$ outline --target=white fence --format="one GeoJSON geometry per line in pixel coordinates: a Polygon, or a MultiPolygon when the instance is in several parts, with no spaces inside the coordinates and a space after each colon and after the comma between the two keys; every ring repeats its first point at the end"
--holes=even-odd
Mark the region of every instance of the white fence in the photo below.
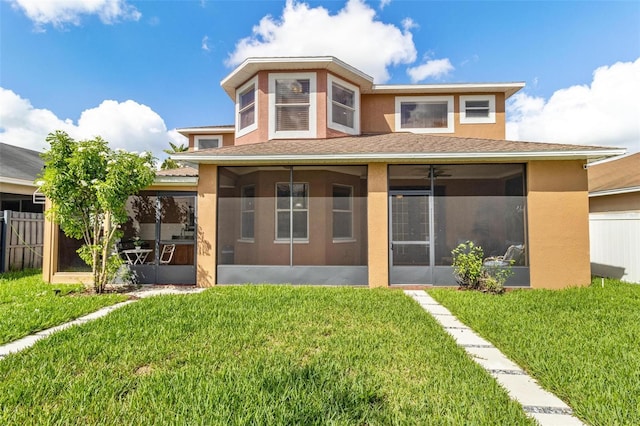
{"type": "Polygon", "coordinates": [[[618,213],[609,212],[605,213],[590,213],[590,242],[591,264],[593,275],[617,278],[630,282],[640,283],[640,212],[622,212],[618,213]]]}

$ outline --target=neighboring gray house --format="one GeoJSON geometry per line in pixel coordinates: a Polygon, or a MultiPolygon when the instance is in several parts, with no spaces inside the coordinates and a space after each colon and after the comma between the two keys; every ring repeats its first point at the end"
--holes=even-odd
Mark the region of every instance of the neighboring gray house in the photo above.
{"type": "Polygon", "coordinates": [[[27,212],[42,213],[44,205],[33,203],[33,195],[37,188],[34,182],[42,170],[44,163],[39,152],[3,143],[0,143],[0,210],[9,210],[21,212],[27,212]]]}

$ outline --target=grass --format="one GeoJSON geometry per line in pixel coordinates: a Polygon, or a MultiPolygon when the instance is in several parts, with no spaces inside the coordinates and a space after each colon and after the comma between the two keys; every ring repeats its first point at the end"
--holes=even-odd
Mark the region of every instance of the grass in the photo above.
{"type": "Polygon", "coordinates": [[[78,296],[84,291],[83,285],[52,285],[42,282],[40,270],[29,270],[21,272],[13,272],[0,274],[0,345],[47,328],[66,322],[104,307],[126,299],[123,295],[78,296]],[[54,290],[60,290],[56,297],[54,290]]]}
{"type": "Polygon", "coordinates": [[[434,320],[413,301],[398,291],[337,288],[275,286],[216,287],[200,294],[167,296],[143,299],[95,321],[57,333],[28,350],[0,360],[0,424],[243,424],[262,425],[301,424],[370,425],[409,424],[431,425],[534,424],[483,369],[471,361],[434,320]]]}
{"type": "Polygon", "coordinates": [[[598,278],[590,287],[568,289],[559,291],[541,290],[522,290],[510,292],[501,296],[494,296],[473,292],[438,289],[429,290],[430,294],[449,309],[461,320],[493,343],[513,360],[522,366],[540,382],[542,386],[556,394],[571,406],[578,417],[592,425],[640,425],[640,286],[607,279],[603,289],[598,278]]]}

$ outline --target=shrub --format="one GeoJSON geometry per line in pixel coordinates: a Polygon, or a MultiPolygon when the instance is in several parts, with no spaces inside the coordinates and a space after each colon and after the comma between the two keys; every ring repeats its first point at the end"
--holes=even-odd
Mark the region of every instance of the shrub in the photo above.
{"type": "Polygon", "coordinates": [[[462,289],[469,289],[496,294],[500,294],[504,292],[504,283],[514,273],[511,269],[512,261],[505,265],[486,267],[484,265],[484,253],[482,248],[470,241],[458,245],[452,252],[454,273],[456,280],[462,289]]]}
{"type": "Polygon", "coordinates": [[[482,248],[470,241],[458,245],[452,252],[454,273],[456,280],[462,288],[476,289],[480,286],[480,281],[483,275],[483,261],[484,253],[482,248]]]}

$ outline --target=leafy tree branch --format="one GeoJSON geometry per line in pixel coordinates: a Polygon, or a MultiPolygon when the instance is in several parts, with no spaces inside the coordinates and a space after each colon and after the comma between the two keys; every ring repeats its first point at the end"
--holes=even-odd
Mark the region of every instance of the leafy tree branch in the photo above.
{"type": "Polygon", "coordinates": [[[127,221],[126,204],[128,197],[135,194],[152,183],[155,177],[155,160],[149,152],[139,154],[118,149],[112,150],[106,141],[99,137],[89,140],[75,141],[64,132],[58,131],[49,134],[46,140],[51,148],[42,155],[45,161],[45,170],[40,178],[41,190],[52,202],[52,206],[47,212],[48,218],[58,224],[67,237],[84,240],[84,245],[77,251],[81,258],[92,268],[94,289],[99,293],[103,292],[107,283],[113,280],[122,262],[115,249],[115,240],[121,236],[119,225],[127,221]]]}

